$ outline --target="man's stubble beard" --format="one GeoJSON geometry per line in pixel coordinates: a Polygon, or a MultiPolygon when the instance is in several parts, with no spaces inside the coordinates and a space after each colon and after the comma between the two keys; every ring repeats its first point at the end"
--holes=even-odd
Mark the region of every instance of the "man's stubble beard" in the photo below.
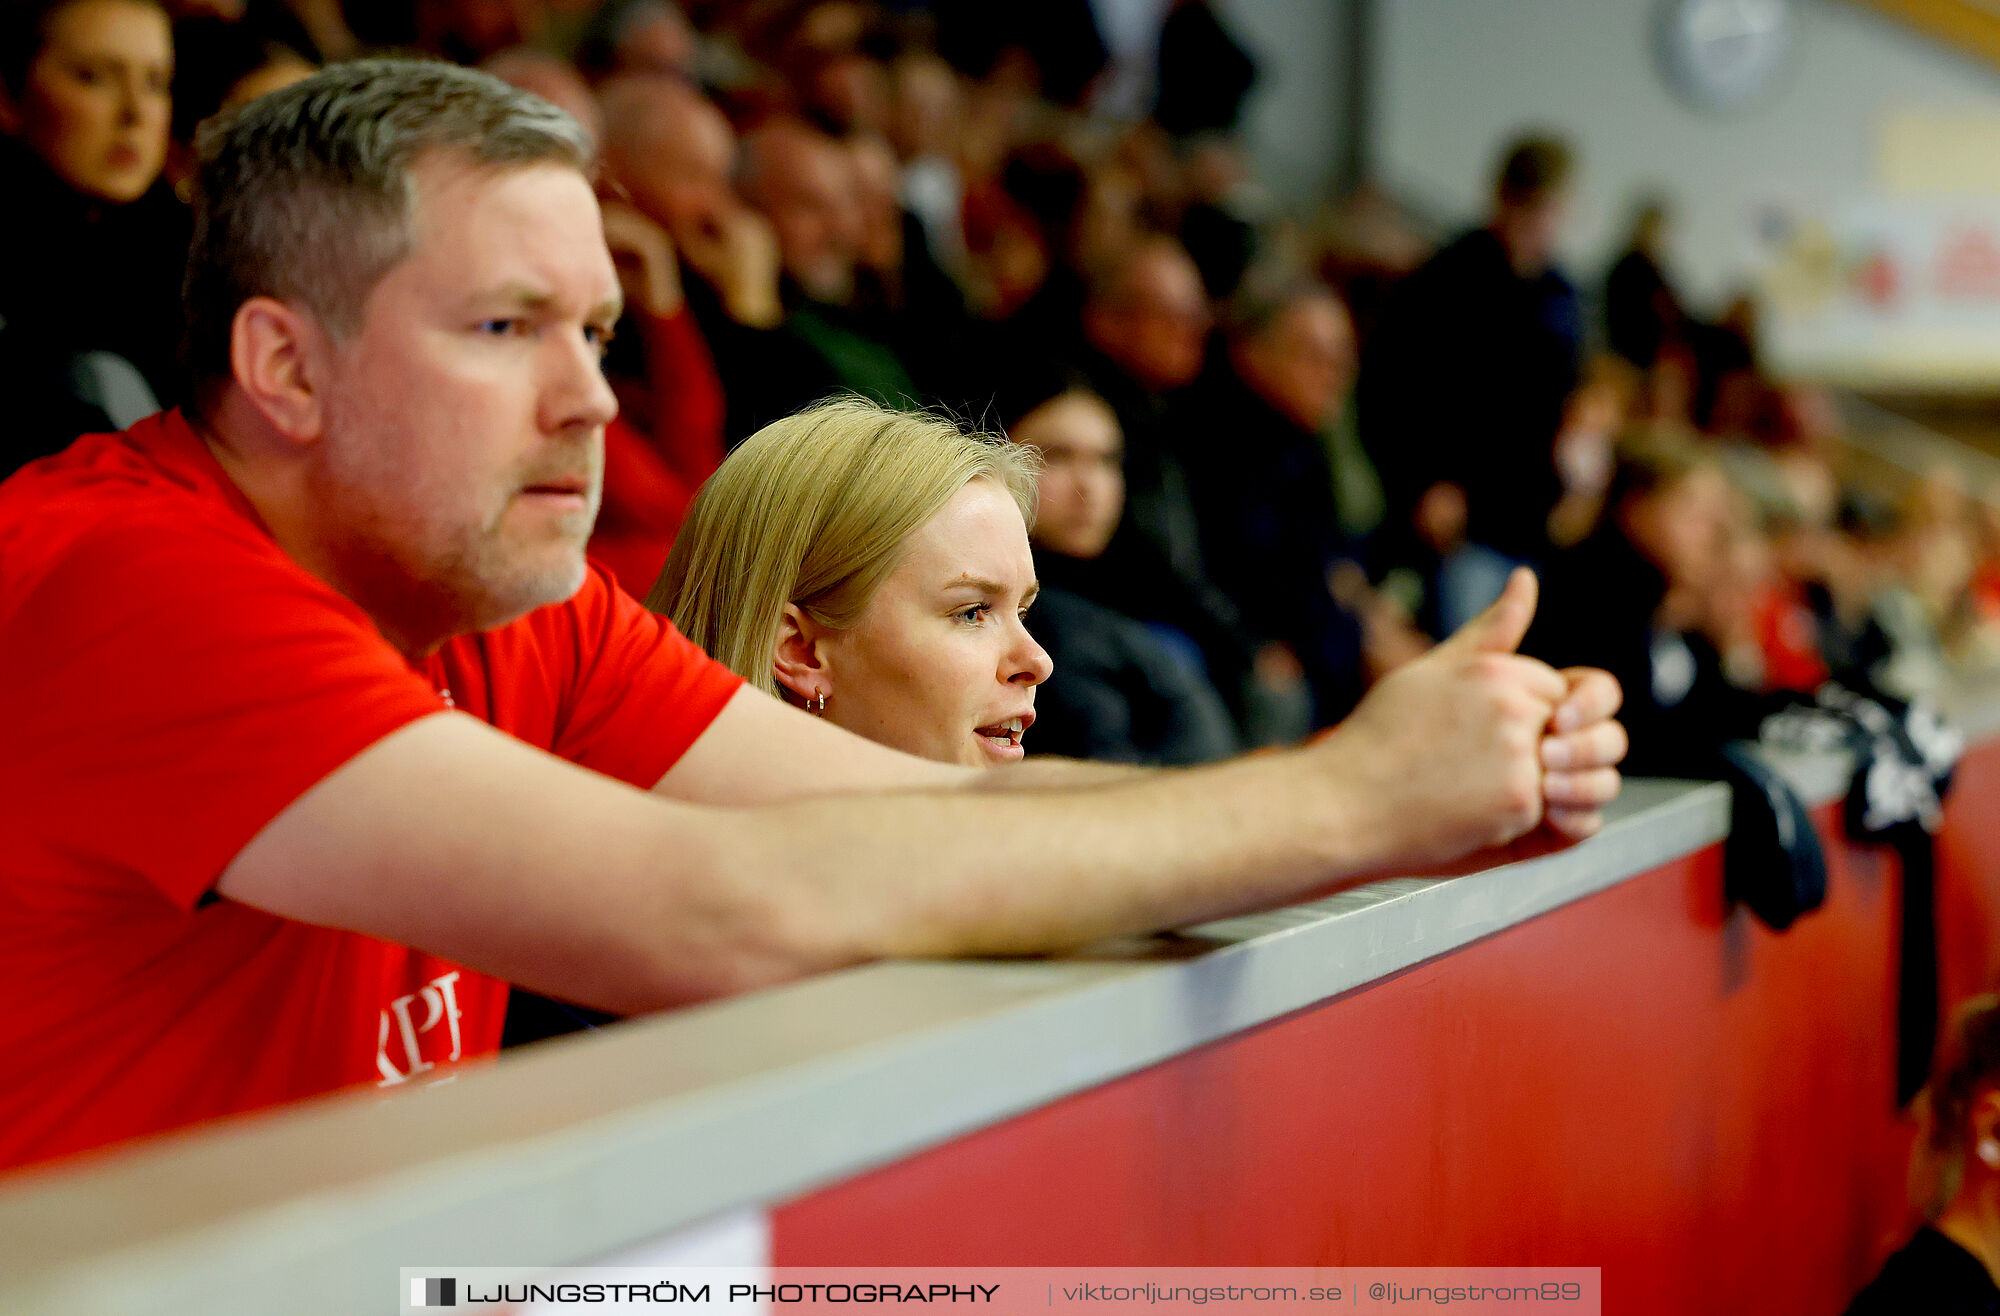
{"type": "Polygon", "coordinates": [[[334,446],[310,483],[324,515],[341,579],[334,585],[371,613],[388,613],[402,626],[465,634],[494,629],[541,607],[567,600],[582,587],[585,574],[584,547],[602,501],[601,446],[596,456],[588,509],[564,519],[566,549],[557,561],[546,561],[557,549],[547,542],[508,548],[505,522],[516,501],[513,485],[504,500],[477,525],[453,525],[433,515],[437,506],[448,505],[459,491],[416,482],[409,471],[373,453],[334,446]]]}

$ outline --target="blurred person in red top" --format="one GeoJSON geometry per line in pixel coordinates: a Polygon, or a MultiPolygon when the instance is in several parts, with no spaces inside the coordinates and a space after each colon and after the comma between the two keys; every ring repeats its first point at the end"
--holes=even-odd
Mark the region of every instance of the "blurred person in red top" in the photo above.
{"type": "Polygon", "coordinates": [[[635,596],[641,595],[664,562],[694,492],[722,461],[725,402],[713,359],[684,298],[675,250],[665,230],[627,203],[610,198],[600,202],[604,236],[625,294],[624,339],[613,338],[605,353],[604,370],[620,400],[622,413],[606,426],[603,498],[589,547],[635,596]]]}
{"type": "Polygon", "coordinates": [[[689,83],[676,78],[636,75],[613,79],[600,89],[600,102],[607,125],[603,162],[609,175],[642,213],[666,229],[680,263],[706,287],[726,319],[750,329],[770,329],[782,321],[777,245],[768,223],[740,198],[733,181],[738,155],[736,133],[720,110],[689,83]]]}

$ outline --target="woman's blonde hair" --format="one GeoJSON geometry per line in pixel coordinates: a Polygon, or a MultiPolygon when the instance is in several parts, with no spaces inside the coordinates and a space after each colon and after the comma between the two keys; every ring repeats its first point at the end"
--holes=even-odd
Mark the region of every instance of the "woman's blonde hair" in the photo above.
{"type": "Polygon", "coordinates": [[[896,564],[905,539],[935,516],[971,479],[991,479],[1005,488],[1032,524],[1037,464],[1033,452],[996,435],[972,432],[937,414],[889,410],[855,396],[825,402],[764,427],[732,452],[699,492],[647,603],[720,662],[768,693],[779,693],[773,670],[778,625],[788,602],[836,630],[852,627],[896,564]]]}

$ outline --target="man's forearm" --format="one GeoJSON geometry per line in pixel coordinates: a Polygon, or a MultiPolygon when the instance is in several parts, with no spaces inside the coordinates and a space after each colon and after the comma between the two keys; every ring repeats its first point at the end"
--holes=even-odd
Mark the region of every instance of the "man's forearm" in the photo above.
{"type": "MultiPolygon", "coordinates": [[[[1335,774],[1285,753],[1176,773],[1125,769],[1086,791],[964,791],[807,801],[770,808],[711,851],[729,871],[778,874],[765,888],[801,974],[876,958],[1028,953],[1075,947],[1105,938],[1195,922],[1295,900],[1378,872],[1397,845],[1356,792],[1342,790],[1335,774]]],[[[1033,774],[1007,772],[1017,787],[1033,774]]]]}
{"type": "MultiPolygon", "coordinates": [[[[1557,799],[1544,776],[1544,735],[1573,693],[1564,675],[1510,652],[1533,609],[1532,578],[1522,574],[1487,614],[1431,653],[1385,678],[1337,730],[1305,747],[1202,768],[1156,772],[1121,770],[1082,789],[1059,789],[1065,768],[1051,764],[1042,783],[993,773],[995,790],[952,788],[779,803],[748,817],[692,819],[714,868],[692,896],[730,911],[731,926],[756,942],[743,963],[772,980],[881,957],[1021,953],[1073,947],[1105,937],[1189,923],[1283,903],[1382,873],[1445,862],[1525,834],[1551,805],[1597,807],[1615,791],[1616,772],[1581,773],[1557,799]],[[728,874],[756,874],[753,891],[732,890],[728,874]]],[[[1567,716],[1603,718],[1602,699],[1587,699],[1567,716]]]]}
{"type": "Polygon", "coordinates": [[[1018,790],[1067,789],[1124,783],[1146,779],[1170,770],[1131,764],[1087,761],[1055,756],[1040,756],[984,772],[966,781],[966,788],[976,791],[1004,792],[1018,790]]]}

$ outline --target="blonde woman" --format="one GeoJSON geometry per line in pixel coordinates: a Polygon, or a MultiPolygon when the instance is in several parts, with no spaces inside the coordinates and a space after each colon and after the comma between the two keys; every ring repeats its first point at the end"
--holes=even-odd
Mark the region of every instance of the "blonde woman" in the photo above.
{"type": "Polygon", "coordinates": [[[721,662],[756,685],[855,733],[927,759],[987,766],[1022,758],[1022,737],[1034,720],[1034,692],[1052,670],[1048,656],[1029,634],[1024,619],[1038,589],[1026,529],[1032,519],[1036,469],[1033,454],[999,437],[965,433],[949,421],[847,397],[769,424],[732,452],[698,494],[648,604],[721,662]]]}

